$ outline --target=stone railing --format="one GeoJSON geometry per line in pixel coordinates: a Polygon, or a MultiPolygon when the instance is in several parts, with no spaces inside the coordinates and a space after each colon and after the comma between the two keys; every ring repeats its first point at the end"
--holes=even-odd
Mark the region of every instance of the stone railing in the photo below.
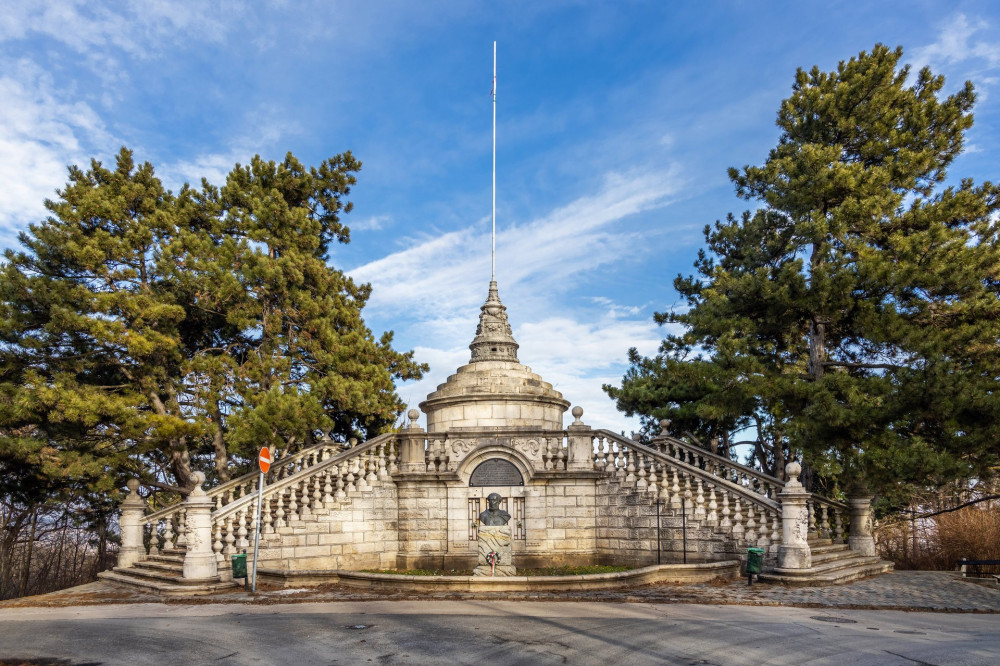
{"type": "MultiPolygon", "coordinates": [[[[182,500],[146,515],[144,519],[146,532],[150,534],[150,554],[157,554],[162,549],[168,549],[186,545],[186,509],[182,500]]],[[[319,443],[290,455],[280,451],[274,455],[275,459],[266,477],[265,484],[273,482],[307,469],[329,458],[334,452],[343,450],[345,445],[325,437],[319,443]]],[[[256,494],[259,480],[259,472],[253,471],[209,489],[206,493],[216,511],[236,500],[256,494]]],[[[356,441],[352,439],[348,446],[352,446],[356,441]]]]}
{"type": "Polygon", "coordinates": [[[431,473],[455,472],[466,455],[478,447],[484,440],[497,439],[509,440],[511,446],[538,465],[536,469],[547,471],[566,470],[568,457],[568,435],[566,430],[543,430],[527,432],[520,430],[491,429],[480,431],[471,431],[459,434],[433,433],[417,435],[423,442],[424,457],[426,472],[431,473]]]}
{"type": "Polygon", "coordinates": [[[741,485],[774,500],[784,485],[783,481],[775,477],[742,465],[725,457],[708,451],[700,447],[669,436],[661,436],[651,440],[649,446],[680,460],[710,472],[715,475],[741,485]]]}
{"type": "Polygon", "coordinates": [[[845,540],[851,514],[850,507],[845,503],[833,500],[817,494],[811,493],[806,505],[808,512],[808,531],[810,536],[832,540],[836,543],[841,543],[845,540]]]}
{"type": "Polygon", "coordinates": [[[754,487],[736,482],[656,449],[636,442],[608,430],[597,430],[592,433],[594,448],[594,468],[614,478],[623,485],[647,493],[653,500],[661,500],[676,513],[685,510],[690,517],[728,536],[738,543],[776,549],[781,542],[781,505],[754,487]]]}
{"type": "MultiPolygon", "coordinates": [[[[265,484],[261,514],[261,535],[265,536],[287,526],[293,526],[312,517],[316,513],[342,505],[354,493],[392,482],[392,475],[397,472],[398,446],[396,433],[388,433],[374,438],[364,443],[333,454],[269,484],[265,484]]],[[[212,513],[212,547],[222,572],[230,555],[249,547],[254,530],[257,493],[236,499],[212,513]]]]}

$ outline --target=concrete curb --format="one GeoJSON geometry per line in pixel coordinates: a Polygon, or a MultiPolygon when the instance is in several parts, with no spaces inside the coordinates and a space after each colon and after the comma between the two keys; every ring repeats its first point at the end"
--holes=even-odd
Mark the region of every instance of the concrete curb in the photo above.
{"type": "Polygon", "coordinates": [[[690,583],[705,582],[718,578],[737,578],[739,574],[739,560],[706,563],[654,565],[623,572],[568,576],[521,576],[499,577],[465,576],[420,576],[336,570],[290,571],[270,569],[258,569],[259,582],[288,587],[295,587],[335,583],[351,587],[420,592],[449,591],[492,592],[583,590],[600,590],[655,583],[690,583]]]}

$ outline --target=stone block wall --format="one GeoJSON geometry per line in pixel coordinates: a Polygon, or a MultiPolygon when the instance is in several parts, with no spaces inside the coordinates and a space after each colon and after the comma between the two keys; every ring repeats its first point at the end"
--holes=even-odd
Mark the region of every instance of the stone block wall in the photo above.
{"type": "Polygon", "coordinates": [[[310,516],[276,529],[275,533],[262,535],[259,567],[285,570],[356,569],[386,569],[395,567],[398,538],[397,489],[387,484],[365,491],[350,492],[347,500],[330,509],[314,511],[310,516]]]}

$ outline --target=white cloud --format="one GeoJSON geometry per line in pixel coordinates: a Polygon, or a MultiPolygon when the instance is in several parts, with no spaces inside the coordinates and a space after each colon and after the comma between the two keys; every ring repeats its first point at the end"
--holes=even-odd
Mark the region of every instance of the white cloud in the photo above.
{"type": "Polygon", "coordinates": [[[0,198],[0,227],[7,243],[15,236],[15,232],[44,217],[43,199],[55,197],[55,190],[66,183],[66,164],[75,164],[86,167],[93,152],[112,153],[116,143],[106,129],[99,115],[85,102],[65,99],[57,91],[50,76],[28,60],[3,62],[4,75],[0,79],[0,157],[0,182],[4,182],[4,196],[0,198]]]}
{"type": "Polygon", "coordinates": [[[916,69],[928,64],[952,64],[965,62],[971,60],[984,60],[990,68],[1000,65],[1000,41],[973,40],[975,34],[989,29],[989,24],[981,20],[972,22],[963,14],[958,14],[940,30],[938,41],[914,50],[913,61],[916,69]]]}
{"type": "Polygon", "coordinates": [[[383,229],[386,225],[391,223],[392,219],[390,215],[377,215],[349,223],[350,231],[375,231],[383,229]]]}
{"type": "MultiPolygon", "coordinates": [[[[501,287],[519,298],[543,293],[553,295],[568,291],[574,276],[618,261],[632,254],[642,241],[636,234],[621,231],[615,227],[629,216],[666,206],[683,184],[677,167],[668,170],[627,174],[609,174],[601,191],[578,199],[541,218],[525,223],[511,225],[497,233],[497,257],[501,287]]],[[[368,307],[374,310],[389,310],[406,307],[410,315],[423,320],[467,312],[483,299],[490,244],[483,222],[458,230],[415,239],[408,248],[354,269],[349,274],[358,281],[372,283],[374,290],[368,307]]]]}

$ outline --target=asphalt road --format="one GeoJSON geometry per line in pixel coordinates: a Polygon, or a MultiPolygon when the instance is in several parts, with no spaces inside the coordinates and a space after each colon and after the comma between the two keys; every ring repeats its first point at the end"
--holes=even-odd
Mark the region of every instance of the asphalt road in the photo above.
{"type": "Polygon", "coordinates": [[[179,605],[141,604],[56,608],[12,608],[0,610],[0,664],[292,664],[472,664],[492,666],[511,664],[597,664],[604,666],[635,664],[906,664],[1000,664],[1000,615],[931,613],[772,607],[500,601],[378,601],[266,605],[179,605]]]}

